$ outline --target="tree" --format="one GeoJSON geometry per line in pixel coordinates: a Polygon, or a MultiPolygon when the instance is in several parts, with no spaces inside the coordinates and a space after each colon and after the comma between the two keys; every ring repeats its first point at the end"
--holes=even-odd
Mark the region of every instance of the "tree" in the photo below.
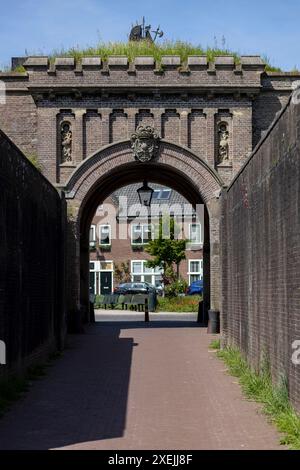
{"type": "Polygon", "coordinates": [[[131,281],[130,268],[130,262],[128,261],[124,262],[121,262],[121,264],[115,266],[115,272],[114,276],[117,282],[120,283],[130,282],[131,281]]]}
{"type": "Polygon", "coordinates": [[[167,283],[174,281],[174,277],[178,279],[179,277],[179,266],[181,261],[186,258],[185,252],[186,248],[186,239],[178,239],[179,232],[180,230],[173,217],[163,216],[160,220],[158,228],[158,233],[156,233],[154,239],[150,240],[145,250],[147,252],[154,257],[152,260],[147,261],[147,266],[152,268],[159,267],[163,269],[164,273],[164,280],[167,283]],[[173,264],[176,264],[176,276],[174,276],[173,264]]]}

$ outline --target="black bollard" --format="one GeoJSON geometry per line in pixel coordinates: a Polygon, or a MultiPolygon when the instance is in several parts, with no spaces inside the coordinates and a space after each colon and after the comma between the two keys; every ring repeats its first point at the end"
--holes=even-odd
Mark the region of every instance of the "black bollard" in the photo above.
{"type": "Polygon", "coordinates": [[[145,322],[149,322],[149,312],[148,297],[146,297],[145,300],[145,322]]]}
{"type": "Polygon", "coordinates": [[[204,307],[203,300],[201,300],[198,305],[198,311],[197,322],[203,325],[204,325],[204,314],[203,309],[204,307]]]}

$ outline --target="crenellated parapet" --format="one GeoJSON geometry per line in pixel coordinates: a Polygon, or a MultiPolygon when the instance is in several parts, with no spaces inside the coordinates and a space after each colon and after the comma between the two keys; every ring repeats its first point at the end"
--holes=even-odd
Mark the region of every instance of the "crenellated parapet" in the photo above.
{"type": "Polygon", "coordinates": [[[159,62],[150,56],[142,56],[134,58],[132,62],[125,56],[111,56],[104,60],[99,57],[85,57],[77,61],[73,58],[68,57],[51,60],[47,57],[28,57],[23,65],[29,78],[29,86],[44,89],[51,86],[55,89],[75,87],[83,91],[102,87],[104,91],[114,88],[136,90],[154,87],[163,90],[167,89],[171,91],[182,90],[194,92],[208,91],[216,93],[227,91],[258,92],[261,86],[260,76],[264,72],[265,64],[259,56],[242,56],[237,64],[233,56],[216,56],[214,62],[209,62],[206,56],[189,56],[186,61],[182,62],[180,56],[163,56],[159,62]]]}
{"type": "Polygon", "coordinates": [[[62,91],[79,95],[100,89],[104,95],[118,89],[118,92],[127,90],[132,93],[152,91],[159,98],[162,93],[175,93],[179,92],[183,94],[194,93],[207,93],[211,98],[216,94],[233,93],[237,95],[244,94],[251,96],[257,95],[261,90],[283,90],[288,91],[292,89],[292,82],[300,78],[300,73],[290,73],[266,72],[264,62],[260,56],[241,56],[238,60],[233,56],[216,56],[213,61],[209,61],[206,55],[189,56],[184,62],[178,55],[161,56],[160,62],[151,56],[138,56],[131,60],[125,56],[110,56],[103,60],[100,56],[94,57],[83,57],[77,60],[71,57],[58,57],[54,59],[46,56],[34,56],[28,57],[23,60],[24,73],[0,73],[0,78],[6,82],[8,91],[27,87],[33,92],[50,90],[52,95],[62,91]]]}
{"type": "Polygon", "coordinates": [[[44,56],[33,56],[25,59],[23,65],[26,70],[37,70],[45,69],[50,72],[54,72],[59,68],[70,69],[80,72],[86,69],[95,69],[103,72],[107,72],[117,67],[125,68],[129,73],[133,73],[141,67],[149,67],[153,72],[162,73],[167,70],[176,68],[179,73],[187,73],[197,69],[213,71],[225,67],[229,70],[235,70],[236,74],[248,70],[256,70],[264,71],[265,65],[260,56],[241,56],[237,64],[234,56],[227,55],[225,56],[216,56],[213,61],[208,61],[207,56],[190,56],[183,62],[179,56],[173,55],[167,56],[162,56],[160,61],[155,60],[153,56],[137,56],[131,62],[127,56],[109,56],[105,61],[99,57],[83,57],[79,60],[69,57],[59,57],[52,60],[48,57],[44,56]]]}

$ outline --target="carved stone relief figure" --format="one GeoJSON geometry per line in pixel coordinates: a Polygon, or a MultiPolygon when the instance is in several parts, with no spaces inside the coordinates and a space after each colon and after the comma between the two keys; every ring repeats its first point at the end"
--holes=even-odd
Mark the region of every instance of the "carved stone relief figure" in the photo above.
{"type": "Polygon", "coordinates": [[[145,125],[141,125],[137,127],[136,132],[132,134],[131,139],[131,147],[134,153],[135,159],[141,162],[148,162],[157,154],[159,146],[159,138],[158,134],[152,126],[145,125]]]}
{"type": "Polygon", "coordinates": [[[71,124],[68,122],[63,122],[61,125],[61,159],[62,163],[71,162],[72,162],[72,135],[71,124]]]}
{"type": "Polygon", "coordinates": [[[218,164],[221,164],[229,161],[229,134],[228,127],[227,123],[223,122],[219,124],[218,129],[219,146],[218,147],[218,164]]]}

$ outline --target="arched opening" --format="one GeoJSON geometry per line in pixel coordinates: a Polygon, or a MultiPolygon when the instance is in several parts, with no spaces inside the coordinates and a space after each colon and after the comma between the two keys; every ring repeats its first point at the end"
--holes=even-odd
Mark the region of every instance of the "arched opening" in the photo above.
{"type": "MultiPolygon", "coordinates": [[[[116,179],[116,170],[111,172],[110,176],[112,179],[98,181],[86,203],[82,208],[82,215],[80,219],[80,287],[81,294],[80,301],[83,312],[84,321],[89,321],[90,317],[88,313],[88,301],[89,277],[87,272],[90,259],[90,246],[89,235],[91,223],[98,206],[103,203],[110,194],[125,185],[137,182],[141,184],[142,178],[146,178],[148,174],[152,175],[146,179],[150,186],[156,183],[167,186],[181,194],[196,210],[196,205],[202,205],[203,201],[193,186],[180,175],[175,172],[170,174],[168,169],[161,167],[155,173],[152,166],[151,174],[146,166],[142,165],[133,172],[129,170],[123,173],[122,168],[118,168],[118,174],[123,177],[116,179]],[[134,173],[134,178],[131,177],[134,173]]],[[[204,204],[205,218],[202,229],[204,230],[203,251],[203,261],[205,273],[204,284],[205,313],[203,316],[204,323],[207,318],[207,313],[210,303],[210,284],[209,280],[210,276],[209,263],[210,256],[209,241],[209,216],[204,204]]],[[[114,256],[110,257],[114,262],[114,256]]]]}
{"type": "Polygon", "coordinates": [[[204,289],[203,318],[206,322],[208,309],[218,307],[219,298],[218,219],[218,203],[217,199],[222,185],[219,179],[211,168],[188,150],[165,142],[160,144],[160,155],[158,159],[145,163],[134,161],[128,141],[110,146],[91,157],[79,167],[69,181],[66,196],[68,204],[74,213],[69,229],[69,243],[72,239],[73,246],[68,252],[68,266],[69,278],[72,271],[72,287],[68,304],[74,306],[70,310],[80,312],[78,323],[90,321],[89,308],[89,233],[92,220],[98,206],[113,192],[123,186],[140,182],[146,179],[150,183],[157,183],[171,188],[178,192],[194,207],[201,203],[205,206],[204,215],[203,266],[204,289]],[[210,291],[213,284],[213,293],[210,291]]]}

